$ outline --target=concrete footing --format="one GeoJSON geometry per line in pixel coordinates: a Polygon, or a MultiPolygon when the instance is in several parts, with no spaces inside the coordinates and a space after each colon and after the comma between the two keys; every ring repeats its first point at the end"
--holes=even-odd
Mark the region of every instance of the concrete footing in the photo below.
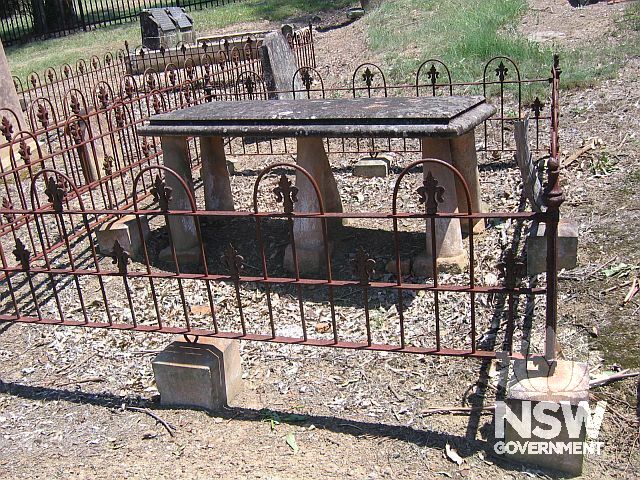
{"type": "Polygon", "coordinates": [[[144,216],[140,216],[140,221],[139,225],[135,215],[127,215],[120,218],[115,218],[101,225],[96,232],[98,245],[101,253],[107,255],[112,253],[115,242],[118,241],[122,248],[131,255],[140,255],[143,251],[143,243],[148,237],[150,233],[148,219],[144,216]]]}
{"type": "MultiPolygon", "coordinates": [[[[504,422],[504,439],[496,438],[497,441],[503,440],[506,446],[511,442],[517,442],[521,445],[527,442],[550,447],[550,443],[559,444],[582,443],[586,441],[586,424],[572,421],[578,416],[589,416],[588,398],[589,378],[588,365],[584,363],[560,360],[549,364],[541,357],[538,361],[516,360],[513,365],[513,377],[509,383],[509,388],[504,411],[496,410],[496,427],[499,422],[504,422]],[[512,415],[520,420],[531,419],[530,428],[525,428],[524,436],[510,421],[505,421],[505,415],[512,415]],[[544,407],[543,415],[539,412],[544,407]]],[[[583,453],[577,453],[564,450],[550,452],[516,451],[512,450],[504,453],[510,460],[561,471],[574,475],[581,474],[583,466],[583,453]]]]}
{"type": "Polygon", "coordinates": [[[378,177],[386,177],[388,174],[390,161],[385,157],[377,156],[379,157],[365,157],[360,159],[355,165],[353,171],[353,175],[359,177],[371,178],[378,177]]]}
{"type": "Polygon", "coordinates": [[[241,364],[238,341],[214,338],[205,338],[201,337],[197,344],[184,341],[175,341],[151,361],[162,405],[202,408],[208,410],[218,410],[226,406],[241,391],[241,364]]]}

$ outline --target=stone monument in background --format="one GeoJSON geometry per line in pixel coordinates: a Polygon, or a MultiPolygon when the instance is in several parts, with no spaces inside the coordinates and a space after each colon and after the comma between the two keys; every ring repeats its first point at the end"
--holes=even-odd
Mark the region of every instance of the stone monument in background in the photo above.
{"type": "MultiPolygon", "coordinates": [[[[25,127],[25,123],[17,93],[13,81],[12,76],[1,40],[0,42],[0,108],[10,108],[18,117],[21,129],[25,127]]],[[[14,127],[14,131],[20,130],[16,127],[14,127]]]]}

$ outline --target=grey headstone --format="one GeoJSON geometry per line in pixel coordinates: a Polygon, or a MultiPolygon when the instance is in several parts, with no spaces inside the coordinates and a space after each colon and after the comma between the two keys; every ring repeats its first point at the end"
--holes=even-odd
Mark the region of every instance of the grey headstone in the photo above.
{"type": "MultiPolygon", "coordinates": [[[[264,77],[265,84],[269,93],[268,99],[293,99],[292,91],[292,80],[295,73],[298,68],[295,56],[284,35],[280,32],[272,32],[265,36],[261,49],[264,77]]],[[[298,76],[296,79],[296,90],[302,90],[303,86],[298,76]]]]}
{"type": "Polygon", "coordinates": [[[534,164],[528,141],[528,130],[529,120],[528,117],[521,121],[516,121],[514,126],[516,146],[516,159],[521,173],[523,184],[523,190],[534,211],[539,212],[544,210],[543,203],[543,190],[536,165],[534,164]]]}
{"type": "MultiPolygon", "coordinates": [[[[1,40],[0,43],[0,108],[9,108],[17,115],[21,125],[13,125],[14,132],[20,131],[25,124],[22,115],[22,109],[13,81],[10,69],[4,51],[1,40]]],[[[3,142],[6,140],[3,136],[0,141],[3,142]]],[[[13,122],[12,117],[9,121],[13,122]]]]}
{"type": "Polygon", "coordinates": [[[186,14],[183,8],[179,7],[169,7],[166,9],[170,17],[181,31],[185,30],[189,30],[193,28],[193,22],[191,18],[186,14]]]}

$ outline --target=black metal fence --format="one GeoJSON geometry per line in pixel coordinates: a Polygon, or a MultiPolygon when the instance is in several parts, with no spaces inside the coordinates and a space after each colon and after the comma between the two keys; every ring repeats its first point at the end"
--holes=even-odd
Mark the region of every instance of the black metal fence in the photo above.
{"type": "Polygon", "coordinates": [[[31,39],[66,35],[75,31],[86,30],[101,26],[135,21],[142,9],[151,8],[177,6],[190,10],[235,3],[240,0],[2,0],[0,7],[0,38],[5,46],[27,41],[31,39]]]}

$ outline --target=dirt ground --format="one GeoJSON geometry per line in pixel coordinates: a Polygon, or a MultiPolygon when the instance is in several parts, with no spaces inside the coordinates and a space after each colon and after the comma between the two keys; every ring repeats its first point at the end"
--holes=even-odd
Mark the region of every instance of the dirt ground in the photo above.
{"type": "MultiPolygon", "coordinates": [[[[519,479],[557,477],[551,472],[511,463],[493,455],[488,441],[493,435],[492,414],[430,415],[424,409],[464,405],[490,405],[495,397],[494,374],[489,363],[457,359],[341,351],[242,342],[243,391],[223,413],[160,408],[149,361],[170,339],[153,335],[0,324],[0,478],[227,478],[231,479],[422,478],[519,479]],[[147,408],[176,428],[172,435],[147,414],[126,407],[147,408]],[[455,449],[463,460],[460,466],[445,456],[447,446],[455,449]],[[299,451],[295,452],[286,441],[293,434],[299,451]]],[[[591,88],[561,92],[561,145],[565,159],[585,144],[595,141],[595,146],[564,168],[563,175],[567,199],[562,214],[580,223],[579,267],[561,274],[559,307],[561,330],[581,333],[580,338],[591,338],[588,355],[594,371],[640,367],[640,296],[624,301],[640,263],[636,237],[640,227],[640,157],[640,58],[634,57],[620,70],[618,77],[591,88]]],[[[640,474],[639,405],[640,388],[634,379],[592,390],[593,399],[607,399],[609,407],[601,432],[605,455],[588,457],[583,478],[639,478],[640,474]]],[[[530,0],[532,11],[523,21],[522,32],[572,47],[585,40],[609,39],[608,31],[623,5],[600,2],[578,11],[561,0],[530,0]]],[[[317,34],[318,70],[335,85],[344,84],[357,64],[374,58],[366,52],[366,37],[359,22],[317,34]]],[[[484,189],[493,187],[498,174],[487,175],[483,180],[484,189]]],[[[258,25],[243,25],[248,29],[262,28],[258,25]]]]}

